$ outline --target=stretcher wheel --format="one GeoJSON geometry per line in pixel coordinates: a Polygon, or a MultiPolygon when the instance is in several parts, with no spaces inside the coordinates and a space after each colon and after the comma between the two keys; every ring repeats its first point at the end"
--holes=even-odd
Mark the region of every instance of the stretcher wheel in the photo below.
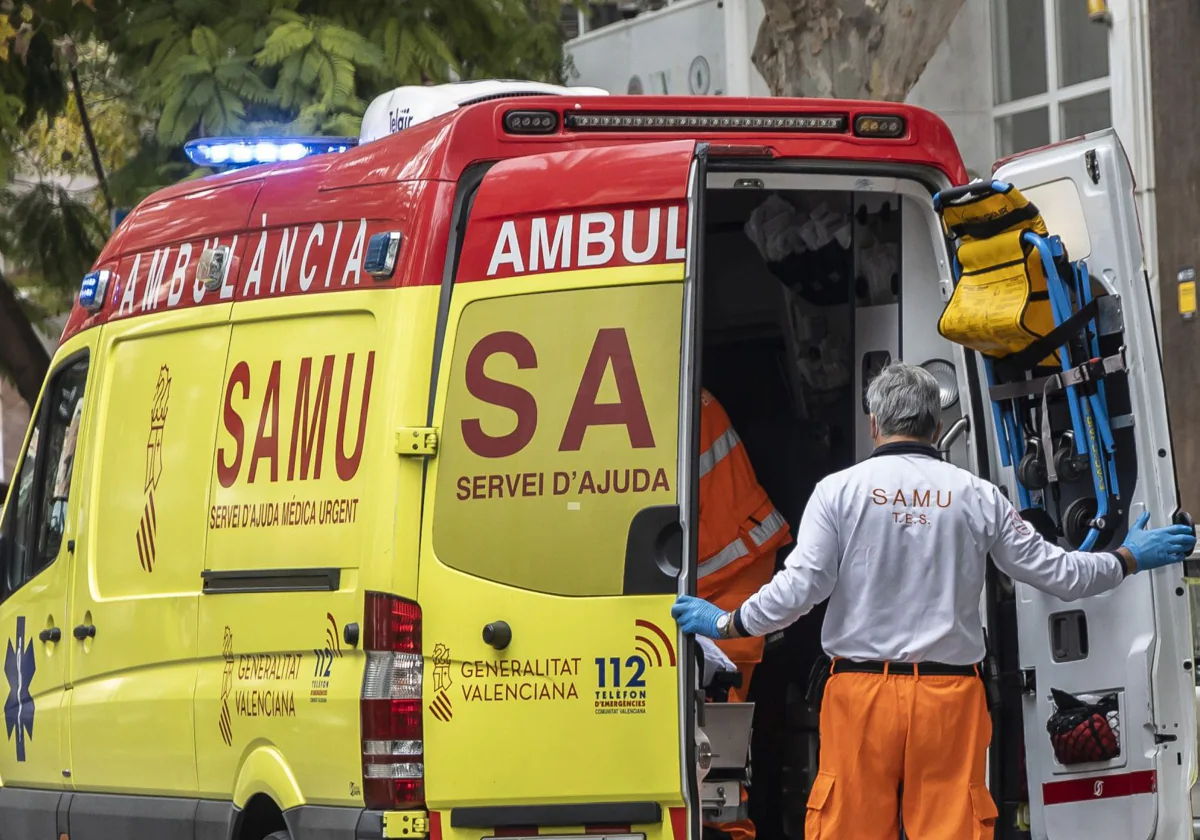
{"type": "Polygon", "coordinates": [[[1056,471],[1062,481],[1070,483],[1078,481],[1083,478],[1087,471],[1089,466],[1087,458],[1076,454],[1070,443],[1059,446],[1054,455],[1056,471]]]}
{"type": "Polygon", "coordinates": [[[1098,504],[1095,498],[1085,497],[1076,500],[1069,505],[1062,515],[1062,533],[1072,548],[1078,548],[1084,541],[1093,525],[1099,532],[1098,537],[1090,550],[1097,551],[1101,550],[1107,545],[1113,531],[1106,521],[1096,519],[1098,504]]]}
{"type": "Polygon", "coordinates": [[[1021,484],[1030,490],[1042,490],[1048,485],[1048,479],[1046,467],[1037,451],[1030,451],[1023,456],[1017,467],[1017,477],[1021,484]]]}

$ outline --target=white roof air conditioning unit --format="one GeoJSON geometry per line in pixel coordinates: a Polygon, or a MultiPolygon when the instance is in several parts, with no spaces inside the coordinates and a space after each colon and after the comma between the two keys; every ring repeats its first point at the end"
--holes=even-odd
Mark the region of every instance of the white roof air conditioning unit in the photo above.
{"type": "Polygon", "coordinates": [[[584,87],[567,87],[536,82],[509,80],[468,81],[431,86],[402,86],[377,97],[367,108],[362,121],[359,144],[368,143],[465,106],[492,99],[535,95],[584,96],[606,96],[608,92],[598,88],[584,87]]]}

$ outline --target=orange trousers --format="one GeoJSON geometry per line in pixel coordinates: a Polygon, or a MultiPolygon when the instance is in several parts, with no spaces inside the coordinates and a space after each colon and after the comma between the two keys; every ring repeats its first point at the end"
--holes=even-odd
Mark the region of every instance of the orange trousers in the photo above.
{"type": "Polygon", "coordinates": [[[830,676],[823,696],[820,717],[820,768],[808,801],[805,840],[894,840],[899,836],[901,816],[906,836],[915,840],[992,840],[998,810],[985,784],[986,754],[992,731],[983,681],[975,677],[894,675],[843,673],[830,676]]]}

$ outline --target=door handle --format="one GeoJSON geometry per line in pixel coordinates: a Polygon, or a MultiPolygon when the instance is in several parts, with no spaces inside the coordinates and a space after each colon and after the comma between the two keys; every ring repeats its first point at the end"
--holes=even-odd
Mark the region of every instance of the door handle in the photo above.
{"type": "Polygon", "coordinates": [[[622,594],[629,595],[665,594],[676,595],[679,585],[678,579],[683,564],[684,552],[679,506],[675,505],[663,505],[643,508],[632,518],[627,532],[622,594]]]}
{"type": "Polygon", "coordinates": [[[508,647],[512,639],[512,631],[510,626],[504,621],[497,621],[488,624],[484,627],[482,636],[485,643],[497,650],[503,650],[508,647]]]}
{"type": "Polygon", "coordinates": [[[52,628],[43,629],[39,634],[40,641],[47,643],[58,643],[61,639],[62,634],[60,628],[56,627],[50,627],[52,628]]]}
{"type": "Polygon", "coordinates": [[[94,625],[88,624],[82,624],[75,627],[73,632],[74,636],[77,640],[82,641],[88,638],[94,638],[96,634],[96,629],[94,625]]]}

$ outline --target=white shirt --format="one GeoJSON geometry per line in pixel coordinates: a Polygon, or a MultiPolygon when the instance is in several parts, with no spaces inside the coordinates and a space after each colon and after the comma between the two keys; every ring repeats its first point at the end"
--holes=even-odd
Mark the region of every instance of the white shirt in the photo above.
{"type": "Polygon", "coordinates": [[[788,626],[828,597],[821,642],[827,655],[862,661],[927,662],[967,666],[981,661],[985,654],[980,607],[988,553],[1006,575],[1067,601],[1108,591],[1124,580],[1123,561],[1113,553],[1069,552],[1043,539],[1019,514],[996,486],[934,456],[934,449],[894,443],[856,466],[827,477],[817,485],[804,512],[793,549],[780,572],[742,605],[739,618],[746,632],[759,637],[788,626]]]}

